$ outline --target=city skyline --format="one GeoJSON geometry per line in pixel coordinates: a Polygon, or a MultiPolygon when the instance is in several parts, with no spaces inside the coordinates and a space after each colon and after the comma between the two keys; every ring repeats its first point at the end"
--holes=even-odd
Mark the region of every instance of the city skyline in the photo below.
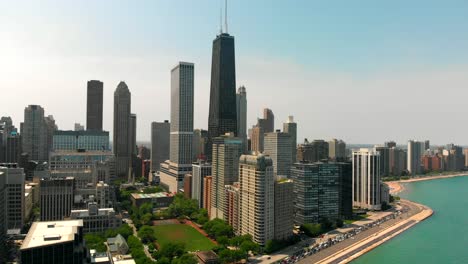
{"type": "MultiPolygon", "coordinates": [[[[465,145],[462,125],[447,135],[442,126],[434,126],[432,120],[444,118],[447,123],[460,123],[464,115],[463,103],[464,93],[462,88],[468,85],[468,79],[465,75],[468,37],[460,33],[468,24],[462,10],[466,10],[464,3],[450,7],[445,4],[425,1],[423,11],[414,16],[417,1],[407,5],[401,1],[391,4],[363,2],[359,8],[343,2],[340,6],[305,2],[296,4],[260,1],[255,3],[236,1],[229,4],[229,32],[236,36],[236,88],[244,84],[249,94],[247,127],[252,127],[264,107],[272,109],[276,115],[277,128],[292,114],[298,122],[298,143],[304,138],[315,139],[340,138],[349,143],[377,143],[392,139],[401,144],[412,138],[426,138],[437,144],[455,142],[465,145]],[[365,134],[355,132],[362,124],[349,116],[357,116],[361,122],[374,122],[365,134]],[[439,90],[444,90],[445,97],[439,97],[439,90]],[[394,126],[405,128],[395,133],[394,126]]],[[[6,100],[4,114],[12,117],[16,128],[23,119],[24,108],[29,104],[42,105],[47,115],[53,115],[60,129],[71,130],[75,122],[86,124],[86,81],[97,79],[104,82],[104,130],[112,132],[112,93],[120,80],[125,80],[131,89],[135,108],[131,111],[138,115],[138,141],[150,141],[150,122],[169,120],[170,77],[166,72],[179,60],[193,61],[197,66],[195,74],[195,103],[194,124],[196,128],[208,128],[211,41],[219,32],[219,1],[203,1],[186,4],[188,8],[182,10],[179,5],[168,2],[142,2],[137,5],[123,3],[113,6],[113,14],[106,14],[108,3],[94,3],[91,9],[86,3],[47,1],[38,6],[34,2],[19,4],[1,3],[0,27],[9,41],[0,44],[0,69],[4,74],[2,93],[8,98],[22,97],[21,104],[16,100],[6,100]],[[183,22],[166,23],[171,17],[190,18],[192,26],[181,30],[183,22]],[[194,39],[189,48],[185,46],[183,38],[194,39]],[[79,11],[88,15],[89,21],[80,20],[79,11]],[[62,95],[62,100],[52,99],[62,95]]]]}

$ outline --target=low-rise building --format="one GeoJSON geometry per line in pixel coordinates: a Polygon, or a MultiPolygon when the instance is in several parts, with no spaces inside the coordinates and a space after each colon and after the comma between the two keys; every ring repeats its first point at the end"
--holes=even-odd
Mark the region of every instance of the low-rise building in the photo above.
{"type": "Polygon", "coordinates": [[[107,239],[107,243],[109,251],[112,255],[124,255],[128,253],[129,248],[124,237],[119,234],[116,237],[107,239]]]}
{"type": "Polygon", "coordinates": [[[83,219],[84,231],[86,233],[104,232],[109,229],[113,229],[117,228],[121,225],[122,221],[115,213],[114,208],[98,208],[98,205],[95,203],[90,203],[87,210],[72,210],[70,214],[70,219],[83,219]]]}
{"type": "Polygon", "coordinates": [[[153,208],[164,208],[169,206],[172,202],[174,198],[174,195],[170,193],[162,192],[158,192],[160,193],[145,194],[137,193],[132,193],[130,197],[133,206],[139,207],[143,204],[145,203],[149,203],[153,204],[153,208]]]}
{"type": "Polygon", "coordinates": [[[200,251],[196,253],[197,258],[200,264],[218,264],[219,262],[217,254],[212,251],[200,251]]]}

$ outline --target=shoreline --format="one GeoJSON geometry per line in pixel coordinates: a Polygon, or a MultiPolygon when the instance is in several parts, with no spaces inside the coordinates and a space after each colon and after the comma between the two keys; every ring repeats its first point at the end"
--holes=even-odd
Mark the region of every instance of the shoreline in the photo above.
{"type": "Polygon", "coordinates": [[[390,188],[390,194],[397,194],[405,190],[404,185],[401,183],[406,183],[424,181],[432,180],[449,178],[458,177],[468,176],[468,172],[463,172],[465,173],[459,173],[446,175],[426,176],[421,176],[405,180],[402,180],[385,182],[390,188]]]}

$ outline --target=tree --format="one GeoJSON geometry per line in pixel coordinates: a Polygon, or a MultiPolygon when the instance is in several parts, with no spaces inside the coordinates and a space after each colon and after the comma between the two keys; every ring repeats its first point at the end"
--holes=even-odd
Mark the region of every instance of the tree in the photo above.
{"type": "Polygon", "coordinates": [[[247,254],[246,253],[241,251],[242,250],[236,250],[224,249],[219,252],[219,259],[221,263],[231,263],[239,261],[245,258],[247,258],[247,254]]]}
{"type": "Polygon", "coordinates": [[[131,227],[127,224],[124,224],[119,227],[120,228],[114,229],[110,229],[106,230],[105,235],[106,238],[114,237],[118,234],[122,235],[125,239],[128,239],[129,236],[133,234],[133,231],[131,227]]]}
{"type": "Polygon", "coordinates": [[[141,239],[144,244],[150,243],[156,240],[156,237],[154,229],[151,227],[146,225],[141,227],[138,233],[138,235],[141,239]]]}
{"type": "Polygon", "coordinates": [[[169,243],[163,244],[160,249],[156,254],[158,258],[162,258],[164,257],[168,259],[172,259],[176,257],[180,257],[181,256],[186,252],[184,243],[178,242],[171,242],[169,243]]]}
{"type": "Polygon", "coordinates": [[[198,264],[198,262],[193,255],[189,254],[185,254],[180,257],[181,258],[177,258],[173,260],[172,260],[171,264],[198,264]]]}
{"type": "Polygon", "coordinates": [[[336,227],[339,228],[343,227],[344,223],[342,219],[337,219],[336,222],[336,227]]]}
{"type": "Polygon", "coordinates": [[[209,221],[203,225],[203,229],[206,231],[209,236],[214,238],[217,239],[220,237],[225,236],[229,238],[233,236],[233,228],[230,226],[224,221],[220,219],[216,219],[209,221]]]}
{"type": "Polygon", "coordinates": [[[175,196],[173,201],[170,205],[168,209],[168,213],[173,217],[177,217],[184,216],[189,217],[194,213],[198,212],[199,210],[197,201],[193,199],[188,199],[184,197],[184,195],[179,193],[175,196]]]}
{"type": "Polygon", "coordinates": [[[95,249],[98,252],[106,252],[107,250],[107,248],[104,243],[105,241],[106,240],[102,237],[96,234],[86,234],[84,238],[86,243],[87,248],[91,249],[95,249]]]}
{"type": "Polygon", "coordinates": [[[313,237],[320,235],[322,231],[321,225],[319,224],[304,224],[301,226],[301,230],[308,236],[313,237]]]}

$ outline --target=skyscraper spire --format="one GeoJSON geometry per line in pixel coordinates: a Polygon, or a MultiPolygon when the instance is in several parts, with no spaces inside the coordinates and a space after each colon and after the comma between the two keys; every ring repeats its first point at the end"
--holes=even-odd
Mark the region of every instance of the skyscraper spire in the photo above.
{"type": "Polygon", "coordinates": [[[221,35],[223,33],[222,20],[222,5],[220,5],[220,9],[219,18],[220,19],[219,22],[220,22],[219,27],[220,25],[219,30],[221,35]]]}
{"type": "Polygon", "coordinates": [[[225,0],[225,33],[228,33],[228,25],[227,20],[228,22],[227,17],[227,8],[228,10],[227,0],[225,0]]]}

